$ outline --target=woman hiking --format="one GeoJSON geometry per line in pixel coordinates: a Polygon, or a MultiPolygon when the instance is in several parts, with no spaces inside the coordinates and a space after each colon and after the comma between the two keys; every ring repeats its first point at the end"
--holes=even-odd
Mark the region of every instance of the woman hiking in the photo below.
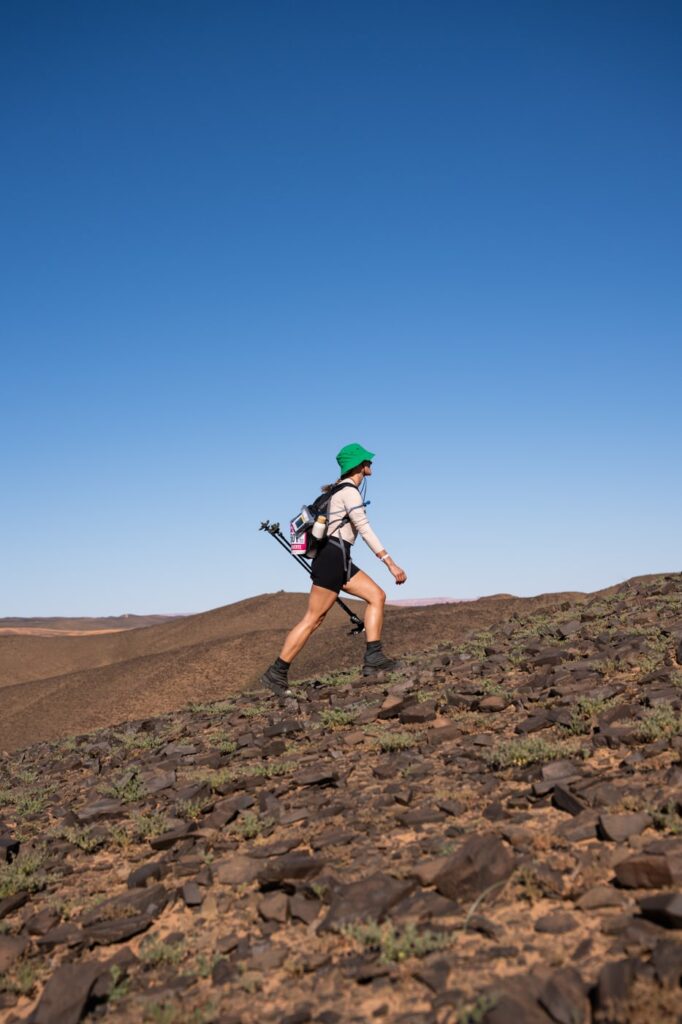
{"type": "Polygon", "coordinates": [[[359,534],[378,558],[386,565],[398,584],[403,584],[407,578],[406,574],[391,558],[369,525],[361,486],[372,473],[374,454],[358,444],[348,444],[335,456],[341,473],[336,483],[323,487],[323,493],[332,492],[327,511],[327,533],[312,561],[311,572],[312,585],[306,615],[288,634],[279,656],[259,681],[279,697],[290,695],[288,684],[288,671],[290,664],[325,618],[341,590],[368,602],[364,621],[367,643],[363,666],[363,676],[393,668],[395,664],[382,650],[381,639],[386,594],[372,579],[351,561],[351,548],[359,534]]]}

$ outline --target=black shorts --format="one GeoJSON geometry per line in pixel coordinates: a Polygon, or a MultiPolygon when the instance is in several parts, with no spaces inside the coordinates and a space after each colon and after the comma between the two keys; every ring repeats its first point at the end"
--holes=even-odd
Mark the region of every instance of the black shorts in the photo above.
{"type": "Polygon", "coordinates": [[[341,541],[345,548],[346,558],[346,568],[344,568],[344,556],[340,546],[334,541],[327,540],[322,545],[313,559],[311,568],[312,572],[311,578],[314,585],[339,593],[349,579],[361,570],[351,561],[351,545],[347,542],[341,541]]]}

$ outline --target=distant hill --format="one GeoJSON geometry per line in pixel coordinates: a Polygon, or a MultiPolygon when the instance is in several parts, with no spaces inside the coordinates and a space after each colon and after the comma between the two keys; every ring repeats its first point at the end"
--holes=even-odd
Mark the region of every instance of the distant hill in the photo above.
{"type": "Polygon", "coordinates": [[[0,618],[0,635],[25,635],[38,636],[75,635],[79,636],[141,628],[162,623],[178,617],[173,615],[146,615],[124,614],[119,616],[97,617],[12,617],[0,618]]]}
{"type": "MultiPolygon", "coordinates": [[[[307,604],[307,594],[279,593],[258,596],[201,614],[176,618],[143,628],[85,636],[0,636],[0,682],[3,712],[0,721],[0,749],[16,749],[42,739],[48,739],[173,710],[191,701],[214,700],[255,685],[261,672],[276,655],[288,630],[302,616],[307,604]]],[[[473,628],[485,628],[504,614],[552,606],[566,599],[580,599],[580,594],[553,594],[530,598],[487,599],[421,608],[388,608],[386,617],[385,646],[390,653],[403,654],[462,637],[473,628]]],[[[295,663],[294,678],[303,678],[360,664],[365,638],[348,636],[348,619],[336,606],[295,663]]],[[[362,602],[349,602],[362,611],[362,602]]]]}

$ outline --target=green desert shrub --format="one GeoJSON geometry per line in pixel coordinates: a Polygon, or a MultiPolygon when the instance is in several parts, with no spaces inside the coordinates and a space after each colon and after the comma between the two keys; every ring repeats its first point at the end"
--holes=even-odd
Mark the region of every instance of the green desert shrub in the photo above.
{"type": "Polygon", "coordinates": [[[391,732],[388,729],[377,734],[376,739],[382,752],[392,752],[406,750],[415,746],[417,741],[415,736],[405,731],[391,732]]]}
{"type": "Polygon", "coordinates": [[[662,703],[646,711],[638,726],[638,735],[640,740],[647,743],[670,737],[682,732],[682,717],[670,704],[662,703]]]}
{"type": "Polygon", "coordinates": [[[512,767],[524,767],[538,763],[544,763],[569,757],[584,756],[577,740],[572,739],[554,740],[536,736],[530,736],[510,740],[502,743],[485,753],[485,758],[490,767],[497,769],[504,769],[512,767]]]}
{"type": "Polygon", "coordinates": [[[367,949],[379,952],[381,960],[386,963],[399,962],[414,957],[424,957],[433,952],[445,949],[452,943],[452,937],[443,933],[437,933],[427,929],[419,930],[413,923],[409,923],[399,930],[391,923],[381,924],[371,921],[362,924],[350,925],[343,929],[344,934],[367,949]]]}

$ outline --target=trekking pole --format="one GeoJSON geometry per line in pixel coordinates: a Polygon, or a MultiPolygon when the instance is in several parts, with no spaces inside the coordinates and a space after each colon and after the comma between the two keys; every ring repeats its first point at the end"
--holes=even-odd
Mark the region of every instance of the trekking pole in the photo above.
{"type": "MultiPolygon", "coordinates": [[[[299,555],[291,550],[290,544],[282,534],[279,523],[271,523],[266,520],[260,524],[259,530],[269,533],[278,543],[298,564],[302,566],[309,576],[312,575],[312,570],[306,561],[299,555]]],[[[360,635],[364,630],[364,622],[337,596],[336,601],[343,610],[349,617],[354,628],[350,631],[348,635],[360,635]]]]}

